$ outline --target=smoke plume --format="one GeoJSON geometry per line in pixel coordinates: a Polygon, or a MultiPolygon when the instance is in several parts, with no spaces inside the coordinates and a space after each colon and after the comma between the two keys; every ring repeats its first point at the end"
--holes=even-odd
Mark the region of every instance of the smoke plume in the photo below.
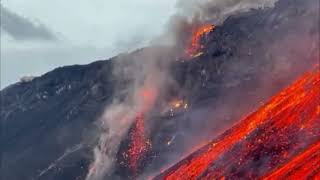
{"type": "MultiPolygon", "coordinates": [[[[174,87],[178,89],[193,89],[195,85],[181,85],[174,81],[170,70],[177,59],[184,58],[184,49],[190,41],[190,36],[194,28],[200,25],[208,23],[218,25],[222,25],[231,16],[237,15],[255,9],[272,8],[277,0],[198,0],[182,0],[177,3],[178,12],[172,17],[164,34],[153,41],[151,47],[134,52],[129,55],[121,55],[117,57],[113,68],[116,85],[115,87],[116,93],[111,104],[106,107],[104,113],[97,123],[101,130],[98,144],[94,150],[94,158],[87,176],[87,180],[100,180],[112,174],[120,144],[127,134],[136,117],[142,113],[148,118],[154,108],[169,96],[168,92],[174,87]]],[[[215,101],[222,104],[217,108],[208,108],[206,114],[201,114],[202,118],[207,120],[200,121],[199,116],[194,117],[196,113],[191,112],[187,115],[191,119],[189,123],[194,127],[192,131],[188,125],[179,128],[172,139],[176,141],[182,140],[175,136],[176,134],[188,134],[184,140],[187,145],[179,147],[166,155],[172,159],[166,161],[171,163],[182,155],[195,142],[212,137],[212,123],[216,123],[216,129],[226,123],[224,114],[235,117],[242,113],[233,111],[237,106],[234,102],[247,102],[248,106],[243,104],[239,111],[249,111],[249,107],[257,102],[258,96],[261,100],[269,96],[285,82],[293,78],[293,74],[297,74],[307,68],[314,60],[310,60],[305,65],[301,66],[301,59],[315,59],[306,55],[314,54],[318,46],[313,42],[315,37],[308,34],[314,20],[305,22],[302,18],[297,18],[297,23],[302,26],[291,30],[289,35],[285,33],[291,26],[283,25],[282,29],[274,30],[279,33],[274,36],[261,29],[252,32],[251,36],[257,39],[257,45],[249,44],[247,39],[237,41],[235,55],[227,58],[233,63],[222,63],[221,70],[227,72],[220,78],[224,87],[219,90],[233,93],[233,95],[226,93],[215,101]],[[240,84],[239,77],[246,79],[247,74],[260,68],[261,66],[265,66],[267,74],[260,75],[249,82],[253,82],[251,86],[230,90],[240,84]],[[301,42],[307,48],[303,48],[293,42],[301,42]],[[280,83],[276,86],[271,86],[270,83],[280,83]],[[253,59],[258,59],[252,64],[248,65],[253,59]],[[244,98],[244,95],[251,95],[251,98],[244,98]],[[213,114],[216,118],[212,118],[213,114]]],[[[229,41],[238,39],[230,34],[217,34],[221,36],[221,41],[228,36],[229,41]]],[[[205,66],[201,71],[201,76],[211,76],[206,74],[209,70],[205,66]]],[[[217,57],[217,61],[228,61],[223,57],[217,57]]],[[[156,165],[151,167],[151,172],[160,167],[156,165]]],[[[220,44],[231,42],[214,42],[215,47],[220,44]]],[[[314,10],[306,15],[313,18],[314,10]]],[[[269,22],[270,28],[279,28],[269,22]]],[[[199,109],[206,109],[199,106],[199,109]]]]}
{"type": "Polygon", "coordinates": [[[184,55],[183,52],[190,42],[190,38],[192,33],[194,29],[204,24],[222,25],[225,20],[229,17],[242,13],[247,12],[253,9],[259,9],[272,8],[278,0],[199,0],[179,0],[177,3],[177,10],[176,14],[172,16],[168,23],[167,27],[163,35],[156,39],[155,41],[161,44],[169,45],[173,48],[176,55],[180,57],[184,55]]]}
{"type": "Polygon", "coordinates": [[[129,129],[136,118],[141,114],[147,115],[155,104],[156,100],[160,94],[159,89],[165,86],[168,79],[167,77],[166,66],[168,62],[167,50],[160,47],[153,46],[155,47],[143,49],[134,53],[129,57],[121,54],[115,62],[114,69],[114,77],[116,77],[117,84],[115,88],[117,92],[113,99],[113,103],[107,107],[103,115],[98,123],[102,130],[99,140],[99,144],[94,151],[95,160],[92,164],[87,179],[92,180],[97,180],[102,179],[106,176],[111,175],[113,167],[118,149],[121,142],[127,134],[129,129]]]}
{"type": "Polygon", "coordinates": [[[177,2],[178,4],[179,13],[184,16],[190,20],[198,19],[200,22],[204,22],[208,21],[213,22],[218,25],[222,24],[224,20],[230,16],[249,11],[248,10],[261,8],[261,9],[269,7],[273,7],[277,0],[224,0],[191,0],[187,1],[181,0],[177,2]]]}

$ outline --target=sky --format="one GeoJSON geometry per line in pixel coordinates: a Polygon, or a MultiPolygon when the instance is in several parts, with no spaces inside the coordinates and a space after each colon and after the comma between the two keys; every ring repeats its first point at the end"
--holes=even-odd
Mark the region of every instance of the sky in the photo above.
{"type": "Polygon", "coordinates": [[[38,76],[61,66],[77,64],[85,64],[102,59],[107,59],[119,53],[124,52],[131,51],[137,48],[145,46],[153,39],[157,37],[164,29],[171,15],[175,13],[176,1],[172,0],[151,1],[149,0],[117,0],[113,1],[109,0],[57,0],[53,1],[35,0],[1,0],[1,89],[9,85],[18,81],[22,76],[38,76]]]}

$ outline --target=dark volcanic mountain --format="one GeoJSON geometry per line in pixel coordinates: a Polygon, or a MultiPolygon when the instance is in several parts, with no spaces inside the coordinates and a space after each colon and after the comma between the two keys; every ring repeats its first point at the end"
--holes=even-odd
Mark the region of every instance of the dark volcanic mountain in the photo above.
{"type": "MultiPolygon", "coordinates": [[[[108,175],[105,179],[128,179],[134,177],[143,179],[151,174],[156,174],[163,168],[179,160],[184,155],[224,130],[240,117],[250,111],[260,103],[285,86],[316,63],[319,59],[319,29],[318,0],[281,0],[272,8],[254,10],[229,17],[222,25],[218,26],[203,39],[205,50],[201,56],[190,59],[182,58],[172,63],[169,71],[176,84],[168,90],[170,96],[182,98],[188,102],[188,109],[180,109],[168,114],[165,109],[153,109],[153,115],[150,119],[152,125],[149,135],[152,147],[140,163],[138,174],[133,174],[126,165],[121,164],[122,152],[126,150],[129,139],[125,138],[121,144],[113,173],[108,175]]],[[[119,84],[125,88],[126,84],[125,77],[119,77],[114,75],[114,66],[124,55],[127,62],[140,60],[131,57],[148,48],[103,61],[99,61],[86,65],[78,65],[59,68],[28,82],[20,82],[1,90],[1,112],[2,134],[1,140],[2,164],[1,174],[3,179],[8,180],[37,179],[60,180],[85,179],[90,165],[93,160],[93,148],[97,145],[99,130],[95,122],[102,114],[105,109],[112,101],[114,94],[119,91],[119,84]]]]}

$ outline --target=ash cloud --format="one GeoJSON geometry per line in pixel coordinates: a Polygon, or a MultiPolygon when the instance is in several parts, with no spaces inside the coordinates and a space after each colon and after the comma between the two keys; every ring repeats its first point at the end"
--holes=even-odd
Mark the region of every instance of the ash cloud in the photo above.
{"type": "Polygon", "coordinates": [[[43,24],[39,23],[35,23],[24,17],[19,15],[5,7],[1,5],[0,4],[1,22],[1,29],[9,35],[16,40],[22,41],[31,40],[53,41],[54,41],[58,40],[57,36],[47,27],[43,24]]]}
{"type": "Polygon", "coordinates": [[[190,45],[190,38],[193,30],[201,25],[206,24],[222,25],[225,20],[229,17],[256,9],[272,8],[278,0],[199,0],[179,0],[177,3],[177,11],[171,18],[168,23],[167,28],[165,32],[157,41],[161,41],[162,44],[168,45],[172,46],[175,50],[177,56],[182,56],[184,50],[189,43],[190,45]]]}
{"type": "Polygon", "coordinates": [[[190,19],[194,19],[195,17],[201,21],[204,22],[208,21],[213,22],[216,24],[221,24],[228,17],[240,13],[246,12],[252,9],[265,8],[269,7],[273,7],[278,0],[190,0],[188,1],[180,0],[177,5],[180,10],[180,13],[190,19]]]}

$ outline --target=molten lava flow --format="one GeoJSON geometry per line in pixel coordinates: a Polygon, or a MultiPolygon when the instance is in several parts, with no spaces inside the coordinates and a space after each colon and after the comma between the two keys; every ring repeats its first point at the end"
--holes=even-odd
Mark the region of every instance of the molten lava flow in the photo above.
{"type": "Polygon", "coordinates": [[[198,56],[202,54],[202,49],[204,48],[201,42],[201,39],[210,32],[214,29],[214,26],[210,24],[206,24],[199,27],[198,27],[192,31],[192,35],[190,40],[190,44],[185,50],[188,56],[193,57],[194,57],[198,56]]]}
{"type": "Polygon", "coordinates": [[[315,144],[311,145],[307,150],[300,154],[295,157],[290,161],[283,166],[270,173],[270,174],[263,178],[263,180],[285,179],[305,179],[313,177],[315,178],[316,177],[320,178],[320,176],[316,174],[320,172],[320,141],[315,144]]]}
{"type": "Polygon", "coordinates": [[[129,131],[129,144],[128,148],[125,153],[124,151],[124,156],[126,167],[129,167],[131,172],[134,176],[138,174],[138,170],[140,166],[141,161],[143,160],[151,148],[151,143],[149,139],[148,138],[145,127],[145,118],[144,120],[145,115],[149,112],[154,103],[156,99],[156,92],[154,88],[146,86],[143,86],[137,94],[140,100],[140,107],[138,112],[135,118],[134,124],[133,125],[129,131]]]}
{"type": "Polygon", "coordinates": [[[139,115],[136,119],[135,123],[130,134],[130,143],[128,151],[129,161],[129,166],[133,173],[136,173],[138,169],[139,163],[142,157],[150,150],[151,146],[151,144],[149,140],[145,135],[145,128],[143,115],[139,115]]]}
{"type": "MultiPolygon", "coordinates": [[[[307,148],[312,144],[320,141],[320,115],[319,111],[320,89],[320,72],[319,70],[306,73],[297,81],[274,97],[267,103],[258,110],[241,121],[235,126],[201,149],[169,169],[154,179],[164,179],[168,180],[185,179],[235,179],[239,178],[250,179],[254,179],[259,178],[281,165],[286,163],[302,150],[307,148]]],[[[318,156],[311,162],[305,162],[308,168],[319,173],[319,167],[311,165],[318,162],[318,156]]]]}

